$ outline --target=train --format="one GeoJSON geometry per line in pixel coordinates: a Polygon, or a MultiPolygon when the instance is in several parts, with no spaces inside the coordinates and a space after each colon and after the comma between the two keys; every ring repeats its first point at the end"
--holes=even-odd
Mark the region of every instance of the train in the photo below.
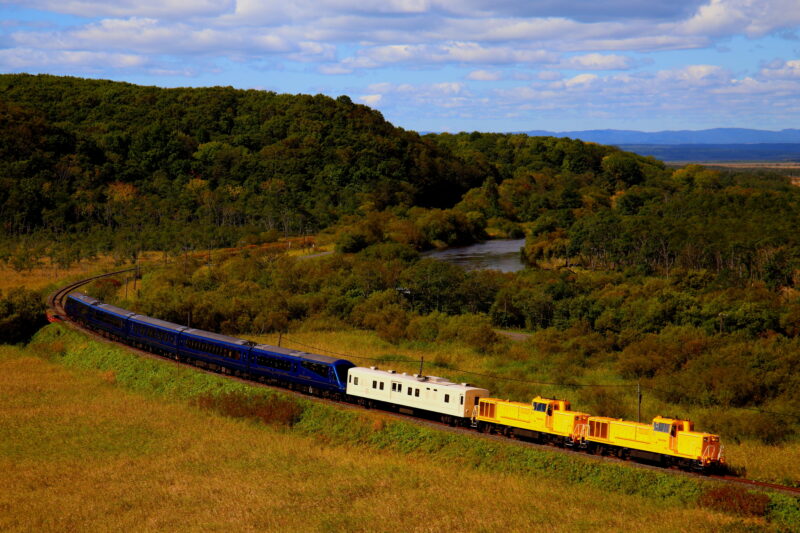
{"type": "Polygon", "coordinates": [[[441,377],[358,366],[348,360],[263,344],[180,325],[143,315],[102,302],[85,294],[75,292],[68,295],[64,306],[67,316],[73,321],[110,339],[172,359],[224,374],[236,376],[317,396],[439,421],[448,425],[472,428],[484,433],[491,433],[598,454],[645,461],[663,466],[710,473],[724,470],[725,462],[722,444],[718,435],[696,431],[690,420],[657,416],[648,424],[572,411],[569,401],[536,396],[528,404],[491,397],[489,390],[466,383],[455,383],[441,377]]]}

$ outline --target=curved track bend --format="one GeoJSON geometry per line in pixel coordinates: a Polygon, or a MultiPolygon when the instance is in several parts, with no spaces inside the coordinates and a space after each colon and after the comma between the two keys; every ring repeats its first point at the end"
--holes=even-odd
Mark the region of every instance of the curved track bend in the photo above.
{"type": "MultiPolygon", "coordinates": [[[[77,281],[65,286],[50,294],[47,301],[48,315],[52,320],[69,322],[70,326],[91,334],[96,335],[95,333],[82,327],[68,318],[64,310],[64,300],[69,293],[84,285],[96,280],[133,271],[137,268],[127,268],[77,281]]],[[[712,479],[723,482],[762,489],[769,489],[800,497],[800,487],[795,487],[747,479],[729,475],[703,475],[680,471],[673,471],[680,474],[712,479]]],[[[460,432],[485,438],[508,440],[508,438],[477,433],[466,428],[453,428],[443,424],[406,415],[386,411],[386,415],[432,426],[449,431],[460,432]]],[[[577,451],[540,444],[527,442],[523,444],[538,448],[565,453],[573,453],[585,457],[587,455],[577,451]]],[[[123,343],[115,343],[141,354],[162,360],[168,359],[133,348],[123,343]]],[[[629,463],[633,466],[664,471],[662,467],[652,466],[641,463],[629,463]]],[[[230,379],[245,381],[255,385],[273,388],[267,385],[226,375],[230,379]]],[[[351,404],[318,398],[318,400],[355,408],[351,404]]],[[[601,460],[622,461],[612,457],[594,457],[601,460]]],[[[194,366],[169,359],[174,364],[194,366]]],[[[301,395],[284,389],[279,389],[283,392],[301,395]]],[[[212,373],[213,371],[197,368],[202,371],[212,373]]],[[[102,337],[107,342],[115,342],[102,337]]]]}

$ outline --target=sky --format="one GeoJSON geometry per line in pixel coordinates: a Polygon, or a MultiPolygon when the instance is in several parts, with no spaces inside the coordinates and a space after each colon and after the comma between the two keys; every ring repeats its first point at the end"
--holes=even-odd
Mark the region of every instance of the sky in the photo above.
{"type": "Polygon", "coordinates": [[[166,87],[228,86],[288,93],[344,95],[378,110],[395,125],[418,131],[496,131],[622,129],[650,131],[736,127],[775,130],[800,127],[800,0],[282,0],[0,0],[0,73],[42,73],[117,80],[166,87]]]}

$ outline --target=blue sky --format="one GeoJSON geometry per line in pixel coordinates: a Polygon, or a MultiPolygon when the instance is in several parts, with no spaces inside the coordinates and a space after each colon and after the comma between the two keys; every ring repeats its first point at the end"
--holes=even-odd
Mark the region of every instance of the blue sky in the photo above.
{"type": "Polygon", "coordinates": [[[800,127],[800,0],[392,0],[46,0],[0,0],[0,72],[46,73],[108,79],[168,87],[226,85],[294,93],[345,94],[382,112],[393,124],[420,131],[494,131],[614,129],[664,130],[739,127],[775,130],[800,127]]]}

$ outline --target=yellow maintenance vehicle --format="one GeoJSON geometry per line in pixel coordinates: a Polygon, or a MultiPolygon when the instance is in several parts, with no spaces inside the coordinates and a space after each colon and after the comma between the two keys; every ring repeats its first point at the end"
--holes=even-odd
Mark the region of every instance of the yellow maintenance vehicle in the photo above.
{"type": "Polygon", "coordinates": [[[516,402],[494,398],[481,398],[474,414],[473,423],[480,431],[501,433],[507,436],[525,438],[539,442],[545,442],[560,445],[574,446],[580,444],[590,415],[586,413],[571,411],[569,401],[545,398],[537,396],[529,403],[516,402]]]}
{"type": "Polygon", "coordinates": [[[724,464],[723,451],[718,435],[694,431],[694,425],[692,421],[656,416],[651,424],[645,424],[613,418],[590,416],[582,444],[591,453],[608,453],[624,458],[633,457],[658,462],[665,466],[673,464],[687,468],[702,470],[718,468],[724,464]]]}

